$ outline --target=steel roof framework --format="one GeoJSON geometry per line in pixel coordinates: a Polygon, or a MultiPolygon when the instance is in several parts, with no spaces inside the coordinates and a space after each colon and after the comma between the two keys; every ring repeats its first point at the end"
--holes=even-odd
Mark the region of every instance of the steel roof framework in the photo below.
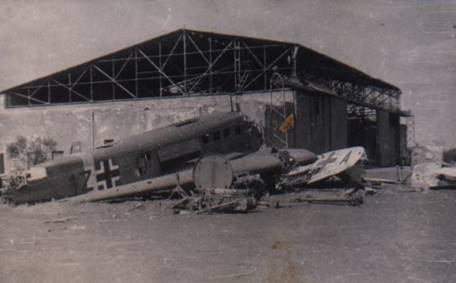
{"type": "Polygon", "coordinates": [[[179,30],[65,70],[4,91],[7,96],[7,107],[16,107],[120,100],[222,94],[239,94],[251,92],[270,92],[270,80],[276,74],[299,81],[304,84],[308,82],[328,88],[334,94],[352,103],[393,112],[400,112],[400,89],[371,77],[333,59],[297,44],[236,36],[188,30],[179,30]]]}

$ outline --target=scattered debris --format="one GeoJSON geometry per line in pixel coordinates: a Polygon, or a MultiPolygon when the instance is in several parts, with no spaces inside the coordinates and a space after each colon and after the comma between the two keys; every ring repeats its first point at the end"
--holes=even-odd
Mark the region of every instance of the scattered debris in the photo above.
{"type": "Polygon", "coordinates": [[[302,166],[297,166],[283,176],[281,182],[278,183],[278,187],[283,186],[287,187],[305,184],[308,185],[322,181],[333,176],[337,176],[349,170],[367,159],[367,156],[363,147],[353,147],[351,148],[343,149],[329,152],[319,155],[317,160],[311,164],[302,166]]]}
{"type": "Polygon", "coordinates": [[[456,182],[456,166],[452,166],[454,167],[444,167],[437,170],[435,172],[441,179],[442,180],[449,182],[456,182]]]}
{"type": "Polygon", "coordinates": [[[87,229],[86,226],[82,225],[73,225],[68,228],[71,230],[77,231],[80,230],[85,230],[87,229]]]}
{"type": "Polygon", "coordinates": [[[225,279],[232,279],[247,276],[254,274],[254,271],[250,271],[248,272],[243,272],[230,274],[215,276],[209,278],[209,280],[217,280],[217,281],[225,279]]]}
{"type": "Polygon", "coordinates": [[[240,194],[234,190],[230,190],[234,192],[214,193],[205,193],[195,197],[184,198],[173,206],[174,212],[177,214],[187,213],[188,211],[192,211],[197,214],[208,213],[226,212],[237,213],[244,213],[256,208],[257,204],[255,198],[240,194]]]}
{"type": "Polygon", "coordinates": [[[65,217],[57,219],[49,220],[44,221],[44,223],[62,223],[67,222],[78,218],[73,216],[72,216],[70,217],[65,217]]]}
{"type": "Polygon", "coordinates": [[[429,162],[415,165],[413,171],[411,179],[411,185],[416,188],[431,189],[454,188],[456,187],[456,167],[442,167],[442,164],[429,162]]]}
{"type": "Polygon", "coordinates": [[[261,198],[266,186],[263,181],[258,175],[238,174],[234,172],[230,162],[219,156],[209,156],[211,157],[201,159],[195,166],[193,173],[195,188],[192,195],[183,194],[182,200],[177,203],[172,207],[175,213],[186,213],[186,211],[192,211],[197,214],[206,213],[226,212],[237,213],[244,213],[256,208],[256,201],[261,198]]]}
{"type": "Polygon", "coordinates": [[[379,185],[383,183],[392,184],[401,184],[401,182],[396,180],[389,179],[377,178],[365,177],[362,179],[366,182],[367,182],[371,183],[375,185],[379,185]]]}
{"type": "Polygon", "coordinates": [[[139,210],[145,210],[145,206],[144,203],[138,203],[133,207],[128,210],[128,211],[139,210]]]}
{"type": "Polygon", "coordinates": [[[378,185],[385,184],[410,184],[410,178],[412,174],[412,169],[408,166],[396,166],[394,167],[378,168],[374,168],[366,169],[363,177],[363,181],[369,183],[378,185]]]}
{"type": "Polygon", "coordinates": [[[373,195],[379,192],[378,191],[377,189],[365,186],[364,187],[364,194],[367,195],[373,195]]]}
{"type": "Polygon", "coordinates": [[[271,206],[278,208],[283,207],[292,206],[298,203],[307,203],[324,204],[341,205],[358,206],[362,204],[364,200],[364,194],[363,190],[359,189],[351,189],[345,190],[341,192],[339,188],[334,191],[326,191],[306,192],[294,193],[288,194],[278,200],[272,200],[271,206]]]}

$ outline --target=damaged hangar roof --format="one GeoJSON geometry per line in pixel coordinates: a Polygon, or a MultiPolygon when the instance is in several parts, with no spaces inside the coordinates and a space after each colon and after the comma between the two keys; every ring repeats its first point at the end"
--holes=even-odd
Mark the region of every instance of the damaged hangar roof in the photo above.
{"type": "Polygon", "coordinates": [[[3,91],[7,96],[7,107],[14,107],[107,101],[117,100],[221,94],[270,91],[271,87],[278,88],[272,81],[274,74],[279,74],[289,82],[299,82],[287,84],[287,87],[298,88],[302,85],[311,85],[326,89],[352,103],[377,109],[381,109],[401,114],[399,102],[400,90],[396,87],[322,54],[298,44],[278,41],[183,29],[175,31],[146,41],[49,75],[3,91]]]}

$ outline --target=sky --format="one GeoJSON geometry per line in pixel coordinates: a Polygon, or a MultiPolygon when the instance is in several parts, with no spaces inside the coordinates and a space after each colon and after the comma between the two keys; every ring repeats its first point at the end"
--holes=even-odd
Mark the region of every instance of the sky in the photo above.
{"type": "Polygon", "coordinates": [[[1,0],[0,8],[0,90],[8,88],[66,68],[180,28],[185,28],[296,42],[334,58],[378,78],[398,86],[402,91],[402,109],[411,110],[415,117],[415,141],[421,144],[435,144],[450,147],[456,147],[456,7],[456,0],[238,0],[213,1],[207,0],[75,0],[1,0]]]}

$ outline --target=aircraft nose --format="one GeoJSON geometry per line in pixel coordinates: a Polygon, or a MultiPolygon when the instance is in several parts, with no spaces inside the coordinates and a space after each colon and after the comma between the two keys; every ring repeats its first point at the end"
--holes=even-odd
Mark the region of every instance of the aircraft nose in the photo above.
{"type": "Polygon", "coordinates": [[[288,152],[291,158],[293,158],[298,166],[302,165],[306,165],[312,163],[317,160],[317,156],[312,152],[308,150],[304,149],[288,149],[288,152]]]}

